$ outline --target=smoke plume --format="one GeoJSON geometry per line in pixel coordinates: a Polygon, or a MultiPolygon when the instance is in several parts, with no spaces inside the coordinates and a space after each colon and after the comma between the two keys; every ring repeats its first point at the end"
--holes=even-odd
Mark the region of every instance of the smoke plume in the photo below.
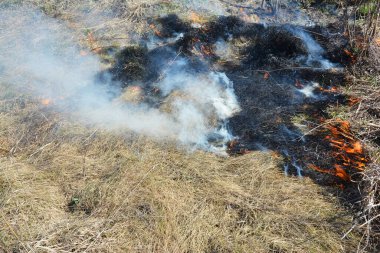
{"type": "Polygon", "coordinates": [[[232,138],[226,127],[227,121],[232,115],[240,110],[231,82],[225,74],[210,71],[199,74],[192,74],[185,71],[187,62],[179,57],[161,79],[155,85],[159,88],[164,101],[161,106],[154,106],[144,102],[136,103],[115,99],[115,95],[123,92],[118,85],[106,80],[98,81],[96,77],[102,69],[102,63],[98,57],[90,53],[83,55],[83,50],[76,40],[77,36],[62,23],[35,10],[9,8],[0,10],[0,83],[10,84],[16,89],[37,99],[47,99],[52,100],[55,108],[68,112],[75,116],[78,121],[94,124],[105,129],[124,129],[159,139],[168,139],[191,148],[200,148],[215,151],[222,151],[226,142],[232,138]]]}

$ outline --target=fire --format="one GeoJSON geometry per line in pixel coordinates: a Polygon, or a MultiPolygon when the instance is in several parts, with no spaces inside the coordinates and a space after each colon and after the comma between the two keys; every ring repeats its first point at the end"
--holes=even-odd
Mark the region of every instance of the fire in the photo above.
{"type": "Polygon", "coordinates": [[[355,63],[356,61],[356,56],[351,52],[347,49],[345,49],[343,50],[346,55],[350,58],[351,62],[351,63],[355,63]]]}
{"type": "Polygon", "coordinates": [[[338,88],[334,86],[327,89],[322,87],[321,87],[318,89],[322,92],[335,93],[339,92],[338,91],[338,88]]]}
{"type": "Polygon", "coordinates": [[[201,45],[201,50],[204,55],[209,56],[213,55],[213,52],[211,47],[206,45],[201,45]]]}
{"type": "Polygon", "coordinates": [[[95,38],[95,34],[94,36],[93,32],[89,32],[87,36],[87,43],[88,43],[90,47],[92,52],[99,53],[100,53],[102,48],[99,45],[96,39],[95,38]]]}
{"type": "Polygon", "coordinates": [[[235,139],[231,140],[228,144],[228,149],[231,150],[235,148],[238,144],[239,143],[237,139],[235,139]]]}
{"type": "Polygon", "coordinates": [[[348,104],[351,106],[353,106],[361,101],[361,99],[356,97],[350,97],[348,100],[348,104]]]}
{"type": "Polygon", "coordinates": [[[336,176],[344,180],[345,181],[351,181],[351,178],[347,173],[343,167],[344,166],[338,165],[334,165],[335,173],[336,176]]]}
{"type": "Polygon", "coordinates": [[[189,20],[193,23],[199,23],[197,24],[204,23],[204,19],[203,19],[196,13],[192,11],[193,12],[190,12],[189,16],[189,20]]]}
{"type": "Polygon", "coordinates": [[[94,34],[91,32],[89,32],[87,36],[87,41],[88,41],[90,45],[92,45],[96,43],[96,40],[94,34]]]}
{"type": "Polygon", "coordinates": [[[198,55],[201,56],[213,56],[214,54],[212,46],[205,44],[204,45],[198,37],[193,37],[191,40],[192,47],[193,53],[198,55]]]}
{"type": "Polygon", "coordinates": [[[334,168],[332,169],[324,169],[312,164],[308,164],[308,167],[316,171],[323,173],[330,174],[336,176],[345,181],[351,181],[351,178],[344,169],[341,165],[334,165],[334,168]]]}
{"type": "Polygon", "coordinates": [[[156,36],[161,37],[162,37],[162,34],[156,26],[155,24],[151,23],[149,26],[153,31],[154,32],[156,36]]]}
{"type": "Polygon", "coordinates": [[[325,130],[327,134],[324,139],[329,143],[332,148],[330,152],[331,156],[335,159],[336,163],[334,165],[332,169],[323,169],[315,165],[309,165],[309,167],[317,171],[334,175],[345,181],[351,181],[350,176],[347,171],[350,170],[359,171],[363,171],[366,165],[369,161],[365,154],[364,149],[362,144],[359,140],[355,138],[351,131],[351,127],[348,121],[341,120],[337,120],[336,122],[325,125],[325,130]]]}
{"type": "Polygon", "coordinates": [[[52,99],[46,98],[45,99],[41,99],[41,101],[40,101],[42,105],[47,106],[51,104],[52,104],[53,100],[52,102],[52,99]]]}

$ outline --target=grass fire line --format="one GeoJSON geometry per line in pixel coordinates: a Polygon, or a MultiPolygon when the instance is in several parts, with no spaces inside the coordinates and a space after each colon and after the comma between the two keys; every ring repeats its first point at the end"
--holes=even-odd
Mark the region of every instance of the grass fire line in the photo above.
{"type": "Polygon", "coordinates": [[[269,1],[245,6],[238,1],[167,1],[128,1],[124,3],[103,0],[49,5],[39,9],[43,1],[28,0],[29,6],[17,3],[0,4],[0,198],[0,245],[0,251],[9,252],[51,251],[66,252],[264,252],[355,252],[361,242],[362,231],[353,228],[357,222],[354,211],[346,207],[357,197],[356,181],[371,163],[367,149],[347,121],[332,117],[329,111],[332,105],[356,106],[362,99],[344,94],[341,84],[345,77],[345,69],[338,57],[348,58],[352,65],[358,60],[349,50],[340,48],[341,55],[337,55],[339,45],[326,45],[331,28],[310,27],[309,19],[296,23],[304,16],[283,4],[280,9],[269,1]],[[286,15],[295,15],[290,23],[281,21],[286,15]],[[122,39],[116,43],[118,28],[122,31],[122,39]],[[134,27],[119,27],[124,23],[134,27]]]}
{"type": "Polygon", "coordinates": [[[334,175],[345,181],[350,182],[351,180],[350,173],[360,172],[364,170],[367,164],[370,162],[366,154],[365,154],[363,146],[360,141],[355,138],[351,131],[349,122],[341,120],[338,120],[333,123],[329,123],[324,127],[324,131],[326,135],[324,140],[329,143],[332,148],[331,154],[330,155],[335,158],[336,162],[331,169],[324,169],[312,164],[309,164],[309,167],[317,171],[334,175]],[[351,172],[352,169],[355,172],[351,172]]]}

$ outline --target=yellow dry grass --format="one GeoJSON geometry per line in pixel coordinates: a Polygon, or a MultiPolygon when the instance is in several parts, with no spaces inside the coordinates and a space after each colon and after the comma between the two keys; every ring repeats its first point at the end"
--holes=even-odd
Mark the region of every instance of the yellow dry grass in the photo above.
{"type": "MultiPolygon", "coordinates": [[[[110,132],[73,122],[68,115],[60,115],[50,108],[22,97],[0,82],[0,252],[192,252],[354,252],[359,238],[353,233],[341,241],[342,235],[351,227],[352,215],[341,207],[337,199],[309,180],[285,177],[281,171],[280,159],[270,153],[254,152],[244,156],[223,158],[212,154],[199,151],[191,153],[163,141],[155,141],[125,132],[110,132]]],[[[150,4],[140,5],[141,1],[129,1],[137,6],[134,11],[95,26],[87,26],[86,19],[72,26],[81,31],[89,30],[97,35],[102,34],[107,38],[117,38],[117,31],[125,35],[125,30],[116,28],[124,26],[126,20],[138,19],[142,8],[150,8],[150,4]]],[[[28,0],[46,12],[72,22],[76,7],[82,1],[28,0]]],[[[127,2],[119,6],[120,1],[83,1],[92,4],[96,2],[93,12],[106,6],[127,7],[127,2]]],[[[168,7],[164,1],[166,8],[178,8],[175,4],[168,7]]]]}
{"type": "Polygon", "coordinates": [[[173,144],[153,141],[126,133],[104,131],[78,125],[42,105],[20,99],[3,100],[0,104],[0,208],[0,249],[5,252],[317,252],[354,252],[358,239],[354,234],[341,241],[341,236],[350,228],[352,216],[339,206],[337,199],[324,193],[323,189],[308,180],[285,177],[279,166],[280,160],[270,153],[256,152],[243,156],[224,158],[200,151],[192,153],[176,148],[173,144]]]}

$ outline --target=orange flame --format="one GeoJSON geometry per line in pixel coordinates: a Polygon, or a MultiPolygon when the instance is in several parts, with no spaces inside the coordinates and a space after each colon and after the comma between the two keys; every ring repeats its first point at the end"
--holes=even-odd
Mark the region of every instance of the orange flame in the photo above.
{"type": "Polygon", "coordinates": [[[344,169],[343,166],[339,165],[334,165],[335,171],[335,175],[340,178],[344,180],[345,181],[351,181],[351,178],[350,177],[344,169]]]}
{"type": "Polygon", "coordinates": [[[51,99],[47,98],[45,99],[41,99],[41,101],[40,101],[42,105],[47,106],[51,104],[52,104],[53,101],[51,99]]]}
{"type": "Polygon", "coordinates": [[[209,56],[213,55],[213,52],[211,47],[206,45],[201,45],[201,50],[204,55],[209,56]]]}
{"type": "Polygon", "coordinates": [[[347,171],[349,169],[353,169],[359,171],[363,171],[366,165],[369,161],[365,154],[363,146],[361,142],[355,138],[351,131],[349,121],[337,120],[337,122],[328,124],[325,128],[328,132],[324,139],[328,142],[333,149],[331,152],[331,156],[335,158],[336,162],[333,169],[330,170],[326,169],[321,169],[320,167],[313,165],[309,165],[309,167],[317,171],[334,175],[340,178],[345,181],[352,181],[347,171]]]}
{"type": "Polygon", "coordinates": [[[362,100],[359,98],[355,97],[351,97],[348,99],[348,103],[351,107],[352,106],[360,102],[362,100]]]}
{"type": "Polygon", "coordinates": [[[156,36],[162,37],[163,35],[162,34],[156,26],[155,24],[151,23],[149,26],[153,31],[154,32],[156,36]]]}
{"type": "Polygon", "coordinates": [[[350,181],[351,179],[350,177],[341,165],[334,165],[334,168],[332,169],[324,169],[312,164],[308,164],[308,167],[316,171],[323,173],[330,174],[336,176],[345,181],[350,181]]]}
{"type": "MultiPolygon", "coordinates": [[[[99,53],[102,51],[102,47],[99,46],[96,39],[95,38],[95,34],[94,36],[93,32],[89,32],[87,36],[87,39],[86,39],[90,47],[92,52],[99,53]]],[[[80,54],[83,56],[84,56],[81,52],[80,54]]]]}
{"type": "Polygon", "coordinates": [[[204,23],[204,19],[202,18],[196,13],[192,11],[193,12],[190,12],[189,16],[189,20],[193,23],[204,23]]]}
{"type": "Polygon", "coordinates": [[[326,89],[322,87],[319,88],[319,90],[323,92],[336,93],[338,92],[338,88],[334,86],[328,89],[326,89]]]}
{"type": "Polygon", "coordinates": [[[356,56],[351,52],[347,49],[345,49],[343,50],[345,54],[349,57],[352,63],[355,63],[356,61],[356,56]]]}
{"type": "Polygon", "coordinates": [[[237,144],[238,146],[239,141],[238,143],[238,140],[235,139],[231,140],[228,144],[228,148],[229,150],[233,149],[237,144]]]}

